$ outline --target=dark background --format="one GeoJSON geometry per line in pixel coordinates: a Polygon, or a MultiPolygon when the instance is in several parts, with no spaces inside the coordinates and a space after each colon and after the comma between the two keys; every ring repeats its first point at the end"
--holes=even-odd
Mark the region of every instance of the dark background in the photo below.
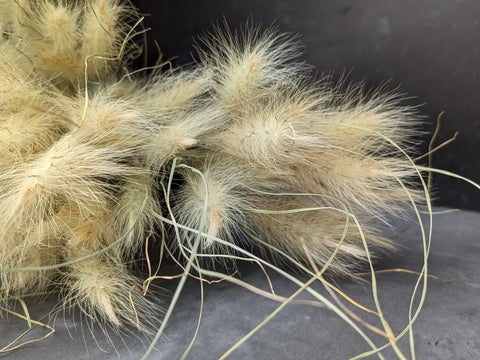
{"type": "MultiPolygon", "coordinates": [[[[143,14],[149,14],[144,22],[151,30],[148,35],[149,47],[149,61],[152,65],[159,56],[152,39],[157,39],[163,54],[163,60],[172,60],[175,65],[184,65],[192,61],[193,46],[198,35],[212,29],[212,24],[225,19],[232,28],[240,28],[249,18],[265,27],[276,24],[281,31],[299,34],[305,47],[303,59],[316,68],[319,73],[332,71],[338,75],[345,71],[349,72],[351,80],[364,81],[369,89],[387,81],[390,86],[411,97],[408,101],[413,104],[421,104],[420,112],[427,117],[426,129],[432,132],[438,115],[444,110],[443,122],[437,144],[449,139],[458,130],[460,134],[456,141],[435,153],[433,166],[460,174],[478,182],[480,178],[479,158],[480,154],[480,0],[365,0],[361,1],[347,0],[295,0],[273,1],[247,0],[240,1],[230,0],[198,1],[191,0],[161,1],[136,0],[135,4],[143,14]]],[[[480,210],[480,192],[465,183],[436,174],[436,204],[462,208],[480,210]]]]}

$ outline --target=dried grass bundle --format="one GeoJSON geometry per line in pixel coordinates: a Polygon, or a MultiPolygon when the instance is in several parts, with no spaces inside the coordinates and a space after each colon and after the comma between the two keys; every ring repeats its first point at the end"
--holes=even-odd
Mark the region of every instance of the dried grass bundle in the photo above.
{"type": "MultiPolygon", "coordinates": [[[[330,274],[349,275],[369,258],[363,243],[391,248],[392,244],[374,226],[388,214],[403,216],[418,202],[427,201],[417,185],[419,173],[409,157],[417,140],[419,119],[412,108],[401,106],[401,97],[381,89],[366,95],[362,87],[334,83],[328,78],[313,80],[306,65],[295,61],[299,48],[295,40],[270,29],[264,33],[252,26],[238,34],[222,28],[204,37],[197,67],[163,72],[150,79],[126,75],[123,67],[138,50],[131,38],[135,10],[119,0],[90,0],[71,2],[49,0],[0,2],[0,20],[4,35],[0,43],[0,279],[4,294],[22,294],[55,285],[63,290],[66,304],[77,305],[92,318],[118,329],[130,324],[147,329],[153,306],[137,291],[131,291],[138,281],[127,264],[139,254],[149,233],[162,228],[170,239],[170,248],[187,257],[195,250],[195,230],[202,232],[198,251],[223,259],[236,252],[230,245],[246,241],[260,247],[259,238],[307,265],[306,246],[318,266],[328,265],[330,274]],[[172,179],[182,180],[172,188],[172,179]]],[[[273,261],[285,262],[276,255],[273,261]]]]}

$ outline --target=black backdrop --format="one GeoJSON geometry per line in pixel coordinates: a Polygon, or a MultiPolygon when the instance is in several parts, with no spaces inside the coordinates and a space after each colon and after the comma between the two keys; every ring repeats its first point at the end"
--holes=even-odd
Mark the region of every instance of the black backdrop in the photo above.
{"type": "MultiPolygon", "coordinates": [[[[423,104],[420,111],[427,116],[427,130],[431,131],[439,113],[445,111],[438,141],[448,140],[458,129],[460,134],[456,142],[438,151],[434,157],[433,166],[461,174],[479,183],[480,176],[480,0],[362,0],[303,0],[264,1],[258,0],[219,0],[201,1],[189,0],[161,1],[135,0],[135,4],[143,14],[148,14],[145,24],[152,29],[149,33],[149,63],[154,63],[158,56],[152,39],[158,40],[164,59],[172,60],[175,65],[182,65],[190,62],[195,38],[204,31],[212,29],[212,24],[225,18],[232,28],[238,28],[250,18],[266,27],[275,23],[281,31],[299,33],[304,46],[304,59],[322,72],[332,71],[338,75],[345,70],[349,72],[352,80],[365,81],[368,87],[374,87],[386,81],[401,92],[412,96],[411,104],[423,104]]],[[[441,205],[480,210],[480,192],[465,183],[442,176],[435,176],[437,205],[441,205]]]]}

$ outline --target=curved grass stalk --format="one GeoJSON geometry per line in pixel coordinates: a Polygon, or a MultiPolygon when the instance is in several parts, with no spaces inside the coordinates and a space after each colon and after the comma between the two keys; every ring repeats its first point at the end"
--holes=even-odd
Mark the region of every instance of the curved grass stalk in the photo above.
{"type": "MultiPolygon", "coordinates": [[[[196,258],[196,253],[200,245],[202,234],[202,230],[205,224],[207,214],[208,192],[207,190],[204,207],[201,218],[198,232],[192,247],[192,252],[185,267],[184,273],[181,277],[161,325],[144,355],[142,356],[142,360],[144,360],[148,358],[163,332],[166,326],[176,304],[187,279],[190,269],[193,265],[196,258]]],[[[169,179],[167,195],[169,200],[170,191],[173,178],[173,172],[176,166],[176,159],[174,159],[172,166],[171,175],[169,179]]],[[[208,191],[208,185],[204,176],[199,170],[192,168],[190,169],[201,176],[205,187],[208,191]]],[[[176,228],[178,225],[173,219],[170,223],[176,228]]],[[[186,353],[187,353],[191,346],[190,345],[186,353]]],[[[178,235],[178,228],[176,231],[178,235]]]]}
{"type": "Polygon", "coordinates": [[[480,184],[465,177],[445,170],[430,167],[422,166],[417,166],[419,170],[436,173],[444,175],[461,180],[468,183],[473,186],[480,190],[480,184]]]}

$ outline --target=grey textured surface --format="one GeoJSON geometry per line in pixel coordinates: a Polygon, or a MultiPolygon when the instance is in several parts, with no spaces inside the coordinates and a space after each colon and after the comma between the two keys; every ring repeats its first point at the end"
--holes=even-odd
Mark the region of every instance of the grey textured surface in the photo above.
{"type": "MultiPolygon", "coordinates": [[[[424,308],[414,326],[415,347],[418,359],[480,359],[480,264],[479,213],[464,211],[435,216],[433,238],[428,272],[444,279],[456,279],[453,283],[446,284],[434,279],[428,280],[428,290],[424,308]]],[[[330,311],[305,305],[288,305],[282,312],[232,354],[228,359],[346,359],[369,349],[366,343],[340,319],[330,311]]],[[[226,350],[268,316],[279,304],[231,284],[225,282],[205,287],[204,313],[199,335],[187,359],[215,359],[220,357],[226,350]]],[[[115,350],[108,346],[100,333],[97,337],[98,343],[93,340],[88,329],[82,327],[77,320],[67,316],[58,316],[55,324],[56,332],[46,340],[32,344],[8,354],[0,355],[1,359],[138,359],[145,352],[145,343],[133,336],[124,336],[122,341],[114,337],[115,350]]],[[[179,359],[192,337],[200,310],[200,295],[198,282],[189,279],[163,337],[150,359],[179,359]]],[[[408,305],[416,277],[405,273],[378,274],[379,295],[383,311],[396,334],[405,326],[408,316],[408,305]]],[[[412,228],[397,239],[402,250],[383,257],[377,268],[401,268],[418,271],[422,260],[421,239],[417,228],[412,228]]],[[[369,283],[358,284],[338,279],[337,286],[361,304],[373,308],[369,283]]],[[[15,317],[0,320],[0,346],[6,344],[25,329],[25,322],[15,317]]],[[[263,289],[268,289],[266,278],[258,266],[241,266],[242,279],[263,289]]],[[[289,296],[298,288],[291,282],[270,272],[270,276],[277,295],[289,296]]],[[[38,303],[36,298],[28,301],[31,317],[38,319],[52,308],[54,298],[42,303],[38,303]]],[[[398,343],[410,359],[407,338],[398,343]]],[[[36,328],[28,337],[41,336],[46,331],[36,328]]],[[[378,345],[385,341],[365,330],[378,345]]],[[[386,359],[396,359],[390,350],[384,352],[386,359]]],[[[356,311],[361,316],[380,325],[360,311],[356,311]]],[[[169,297],[163,296],[162,302],[167,304],[169,297]]],[[[170,289],[174,289],[174,284],[169,284],[170,289]]],[[[321,286],[315,286],[320,292],[321,286]]]]}

